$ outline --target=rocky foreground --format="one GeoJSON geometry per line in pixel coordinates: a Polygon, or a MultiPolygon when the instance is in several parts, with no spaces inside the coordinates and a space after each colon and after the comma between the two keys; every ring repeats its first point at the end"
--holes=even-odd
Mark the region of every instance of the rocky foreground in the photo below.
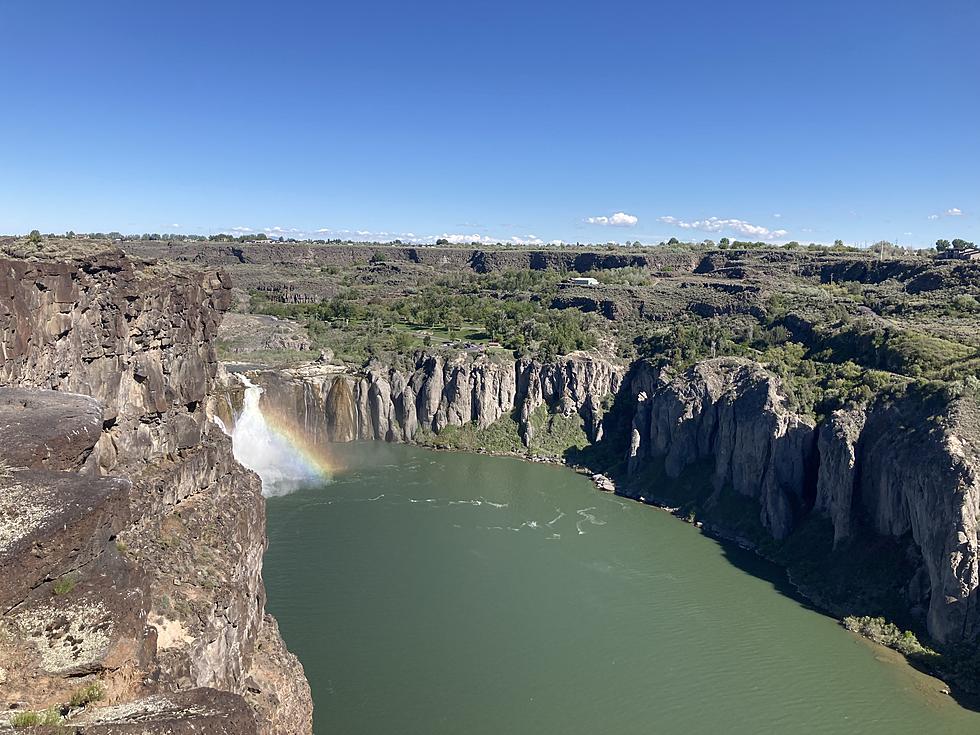
{"type": "Polygon", "coordinates": [[[261,568],[265,546],[264,507],[258,478],[234,461],[229,440],[207,417],[217,369],[213,340],[229,297],[229,284],[218,275],[138,263],[112,249],[25,259],[0,256],[0,560],[4,573],[0,596],[0,728],[60,718],[77,733],[311,733],[312,702],[301,664],[285,647],[273,618],[265,613],[261,568]]]}

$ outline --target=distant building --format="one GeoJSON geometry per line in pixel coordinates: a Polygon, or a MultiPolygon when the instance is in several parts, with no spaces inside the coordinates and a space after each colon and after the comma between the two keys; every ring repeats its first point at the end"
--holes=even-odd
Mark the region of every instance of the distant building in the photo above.
{"type": "Polygon", "coordinates": [[[947,259],[953,259],[973,261],[980,261],[980,248],[969,248],[965,249],[947,249],[941,256],[947,259]]]}
{"type": "Polygon", "coordinates": [[[569,280],[572,284],[582,286],[597,286],[599,283],[597,279],[590,277],[573,277],[569,280]]]}

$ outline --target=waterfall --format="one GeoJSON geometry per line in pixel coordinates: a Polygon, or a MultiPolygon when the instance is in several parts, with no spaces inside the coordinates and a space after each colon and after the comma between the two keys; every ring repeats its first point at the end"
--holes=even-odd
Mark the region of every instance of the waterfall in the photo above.
{"type": "Polygon", "coordinates": [[[245,387],[243,407],[231,433],[234,456],[241,464],[257,473],[262,481],[263,494],[268,497],[287,494],[304,485],[323,483],[329,476],[329,466],[315,449],[309,447],[301,431],[296,431],[284,422],[268,418],[260,408],[260,398],[264,390],[242,374],[236,374],[245,387]]]}

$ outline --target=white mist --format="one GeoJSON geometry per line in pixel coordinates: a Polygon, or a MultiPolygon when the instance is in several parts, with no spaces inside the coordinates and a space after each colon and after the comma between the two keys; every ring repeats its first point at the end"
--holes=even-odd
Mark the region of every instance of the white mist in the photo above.
{"type": "Polygon", "coordinates": [[[324,478],[315,466],[284,436],[271,427],[260,409],[260,399],[263,389],[243,374],[237,374],[245,389],[242,413],[238,417],[231,433],[234,456],[241,464],[257,473],[262,481],[263,494],[267,497],[288,494],[304,484],[323,482],[324,478]]]}

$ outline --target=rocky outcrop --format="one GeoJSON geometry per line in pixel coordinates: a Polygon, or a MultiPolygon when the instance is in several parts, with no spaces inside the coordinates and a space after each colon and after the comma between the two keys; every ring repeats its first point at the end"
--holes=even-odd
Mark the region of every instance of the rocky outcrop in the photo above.
{"type": "Polygon", "coordinates": [[[758,500],[761,507],[760,521],[778,540],[787,536],[807,507],[806,472],[813,450],[814,424],[788,409],[777,378],[754,362],[732,358],[720,358],[701,362],[680,376],[650,368],[637,371],[631,386],[638,406],[633,421],[628,464],[634,472],[646,457],[662,456],[667,476],[676,478],[693,463],[707,459],[714,464],[713,482],[716,493],[729,491],[758,500]]]}
{"type": "Polygon", "coordinates": [[[818,454],[820,459],[815,510],[831,518],[834,529],[834,546],[851,537],[855,487],[857,483],[857,443],[866,422],[866,413],[863,409],[836,410],[819,428],[818,443],[818,454]]]}
{"type": "Polygon", "coordinates": [[[201,732],[210,735],[259,735],[252,712],[242,699],[231,694],[210,689],[192,689],[186,691],[146,697],[127,703],[85,711],[71,721],[72,731],[81,735],[145,735],[149,733],[165,733],[169,735],[194,735],[201,732]]]}
{"type": "Polygon", "coordinates": [[[909,395],[898,399],[881,399],[869,407],[838,410],[819,425],[789,409],[779,379],[757,363],[732,357],[703,361],[681,374],[644,365],[634,370],[628,387],[635,402],[627,462],[634,477],[651,460],[662,461],[666,475],[676,478],[697,461],[711,462],[715,497],[728,492],[755,499],[760,505],[760,522],[776,540],[786,539],[811,512],[827,517],[832,524],[834,545],[869,542],[876,537],[912,540],[923,567],[910,579],[894,579],[895,585],[907,585],[910,609],[927,599],[925,622],[931,637],[944,644],[976,640],[980,634],[980,614],[977,609],[978,567],[978,513],[980,509],[980,423],[975,399],[964,397],[952,402],[940,396],[909,395]]]}
{"type": "Polygon", "coordinates": [[[471,425],[483,430],[504,417],[515,420],[523,444],[530,447],[534,433],[532,416],[541,406],[564,415],[580,417],[586,434],[593,443],[602,439],[603,401],[619,391],[624,371],[618,364],[584,353],[576,353],[547,364],[529,359],[514,360],[462,353],[453,357],[420,353],[404,366],[387,366],[375,361],[359,374],[330,366],[309,366],[293,370],[261,371],[252,376],[264,389],[261,406],[264,412],[297,427],[313,442],[362,440],[415,441],[420,431],[437,434],[448,426],[471,425]]]}
{"type": "Polygon", "coordinates": [[[71,721],[83,732],[142,732],[158,721],[155,731],[297,733],[311,731],[310,695],[299,663],[284,648],[273,620],[265,615],[261,567],[265,545],[264,508],[257,478],[234,461],[229,439],[208,420],[205,410],[218,367],[213,342],[230,286],[220,275],[136,263],[115,250],[57,259],[0,258],[0,386],[0,453],[0,560],[7,572],[0,599],[0,659],[20,661],[0,683],[2,708],[43,708],[64,702],[81,685],[96,679],[106,688],[105,707],[92,706],[71,721]]]}
{"type": "MultiPolygon", "coordinates": [[[[941,397],[909,396],[898,400],[877,402],[865,411],[836,412],[821,430],[821,458],[818,487],[818,508],[827,512],[834,524],[835,541],[869,531],[878,535],[900,538],[910,535],[921,555],[923,567],[918,576],[926,580],[928,603],[926,622],[931,636],[943,644],[974,640],[980,635],[980,612],[977,608],[978,568],[978,513],[980,509],[980,423],[975,400],[964,396],[950,403],[941,397]]],[[[923,584],[916,580],[915,589],[923,584]]]]}

